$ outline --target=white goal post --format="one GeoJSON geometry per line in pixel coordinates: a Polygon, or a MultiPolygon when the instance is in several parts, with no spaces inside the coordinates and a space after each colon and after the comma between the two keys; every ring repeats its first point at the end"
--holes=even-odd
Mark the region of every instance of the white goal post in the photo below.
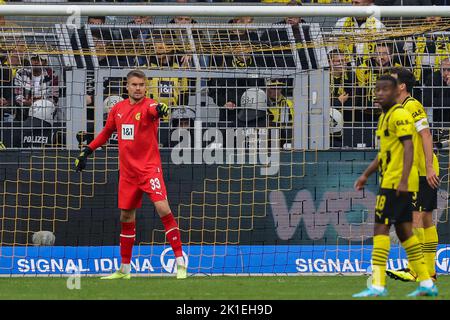
{"type": "Polygon", "coordinates": [[[137,15],[142,16],[175,16],[179,15],[211,17],[236,16],[273,17],[299,16],[306,17],[316,16],[329,17],[339,17],[348,16],[361,17],[374,15],[384,17],[424,17],[431,16],[450,17],[450,6],[444,6],[332,6],[327,5],[313,6],[245,5],[240,6],[232,5],[131,5],[111,5],[107,4],[103,5],[92,5],[30,4],[12,5],[11,4],[0,6],[0,15],[27,16],[69,16],[73,14],[77,14],[83,16],[133,16],[137,15]]]}

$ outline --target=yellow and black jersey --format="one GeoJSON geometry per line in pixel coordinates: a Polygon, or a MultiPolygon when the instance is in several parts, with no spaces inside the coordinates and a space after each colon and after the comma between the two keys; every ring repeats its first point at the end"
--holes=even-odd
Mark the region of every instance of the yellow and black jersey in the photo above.
{"type": "MultiPolygon", "coordinates": [[[[181,94],[185,94],[188,90],[188,78],[168,78],[149,78],[147,81],[147,96],[159,102],[167,104],[169,107],[173,107],[178,106],[184,102],[180,101],[181,94]]],[[[151,64],[149,69],[156,69],[159,67],[155,64],[151,64]]],[[[179,69],[178,64],[174,63],[172,66],[173,69],[179,69]]],[[[168,121],[168,116],[162,118],[163,121],[168,121]]]]}
{"type": "MultiPolygon", "coordinates": [[[[419,101],[412,97],[408,97],[402,104],[405,109],[410,112],[413,118],[414,122],[415,129],[417,133],[429,127],[427,116],[423,106],[419,101]]],[[[414,156],[416,161],[420,176],[426,176],[426,165],[425,156],[423,148],[422,137],[418,133],[413,141],[414,145],[414,156]]],[[[439,175],[439,165],[438,160],[435,154],[433,152],[433,167],[437,175],[439,175]]]]}
{"type": "Polygon", "coordinates": [[[450,37],[447,35],[430,35],[424,36],[419,36],[415,38],[414,61],[414,74],[417,81],[422,81],[426,79],[427,75],[426,68],[424,68],[424,59],[427,59],[431,55],[435,56],[433,64],[434,66],[433,71],[435,72],[440,70],[442,60],[446,59],[450,54],[450,37]]]}
{"type": "MultiPolygon", "coordinates": [[[[286,4],[291,2],[291,0],[261,0],[262,3],[284,3],[286,4]]],[[[303,1],[297,0],[295,0],[296,3],[300,3],[303,1]]]]}
{"type": "MultiPolygon", "coordinates": [[[[180,93],[184,92],[188,90],[188,78],[149,78],[147,84],[147,89],[148,87],[147,95],[151,97],[157,101],[165,103],[170,106],[177,106],[179,103],[179,99],[180,93]]],[[[151,64],[149,69],[156,69],[159,67],[155,64],[151,64]]],[[[175,63],[172,67],[174,69],[179,69],[179,65],[175,63]]]]}
{"type": "Polygon", "coordinates": [[[271,116],[273,122],[277,124],[288,124],[292,125],[294,117],[294,105],[292,101],[283,96],[275,102],[269,102],[269,112],[271,116]]]}
{"type": "MultiPolygon", "coordinates": [[[[359,98],[363,99],[362,105],[364,106],[371,105],[375,94],[375,85],[378,78],[385,73],[391,66],[382,68],[376,67],[374,62],[365,61],[356,67],[355,74],[357,83],[360,89],[364,89],[364,93],[360,94],[364,96],[359,98]]],[[[392,67],[401,67],[402,65],[398,62],[393,62],[392,67]]]]}
{"type": "MultiPolygon", "coordinates": [[[[389,109],[386,113],[382,113],[379,119],[376,134],[379,148],[378,157],[379,162],[380,184],[381,188],[388,189],[397,189],[399,183],[401,179],[403,168],[403,164],[404,150],[402,142],[404,140],[410,138],[414,141],[416,132],[412,115],[399,104],[397,104],[389,109]]],[[[419,187],[419,177],[416,162],[414,160],[408,180],[408,192],[417,192],[419,187]]]]}

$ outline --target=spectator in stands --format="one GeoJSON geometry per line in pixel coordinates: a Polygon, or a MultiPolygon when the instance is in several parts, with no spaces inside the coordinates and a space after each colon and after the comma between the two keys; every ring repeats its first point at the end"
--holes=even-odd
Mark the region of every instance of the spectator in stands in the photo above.
{"type": "Polygon", "coordinates": [[[390,44],[381,43],[375,46],[375,50],[374,57],[372,61],[372,65],[379,69],[381,74],[385,72],[392,67],[402,66],[401,60],[399,62],[398,56],[394,55],[393,50],[393,46],[390,44]]]}
{"type": "Polygon", "coordinates": [[[130,51],[131,47],[135,54],[127,57],[128,66],[133,67],[146,64],[146,58],[144,46],[147,41],[151,35],[151,28],[144,28],[140,25],[151,25],[153,22],[153,18],[150,16],[134,16],[131,21],[127,22],[129,26],[140,26],[138,29],[137,27],[131,28],[122,28],[117,30],[119,34],[118,38],[122,41],[130,51]]]}
{"type": "Polygon", "coordinates": [[[266,92],[268,108],[270,122],[276,126],[292,126],[294,117],[294,105],[293,101],[287,98],[283,94],[283,90],[287,89],[285,81],[278,79],[268,79],[266,82],[266,92]]]}
{"type": "MultiPolygon", "coordinates": [[[[132,29],[121,29],[121,35],[118,39],[135,39],[143,41],[147,39],[149,39],[148,38],[150,34],[150,29],[134,28],[130,28],[132,29]]],[[[153,17],[149,16],[133,16],[132,18],[127,24],[132,26],[147,25],[151,25],[153,22],[153,17]]]]}
{"type": "Polygon", "coordinates": [[[196,115],[195,110],[192,108],[183,106],[176,109],[171,113],[171,127],[170,134],[166,135],[164,130],[168,128],[160,128],[160,144],[164,147],[174,147],[181,143],[181,145],[186,146],[192,147],[194,142],[194,122],[196,115]],[[186,129],[188,133],[190,141],[184,140],[187,138],[186,133],[186,129]],[[183,129],[184,132],[180,132],[178,129],[183,129]]]}
{"type": "Polygon", "coordinates": [[[89,16],[87,20],[87,24],[96,25],[101,25],[106,23],[106,17],[104,16],[89,16]]]}
{"type": "Polygon", "coordinates": [[[153,22],[153,17],[149,16],[134,16],[130,22],[129,23],[129,24],[142,25],[140,24],[145,25],[152,24],[153,22]]]}
{"type": "Polygon", "coordinates": [[[287,91],[287,85],[285,80],[281,79],[268,79],[266,82],[266,91],[268,110],[268,117],[269,115],[268,123],[270,126],[274,126],[280,128],[280,142],[279,146],[282,147],[287,143],[292,143],[294,116],[294,105],[293,101],[285,97],[283,91],[287,91]]]}
{"type": "MultiPolygon", "coordinates": [[[[85,54],[74,54],[75,60],[78,68],[82,68],[89,67],[94,64],[91,54],[92,49],[89,44],[87,38],[87,31],[85,26],[83,25],[73,33],[70,39],[71,44],[72,48],[75,52],[80,52],[85,54]]],[[[94,27],[102,25],[106,23],[106,17],[96,16],[90,16],[87,20],[87,24],[91,26],[91,31],[94,37],[101,39],[111,39],[113,38],[111,30],[103,29],[99,27],[94,27]]]]}
{"type": "MultiPolygon", "coordinates": [[[[374,53],[371,59],[363,61],[356,69],[356,76],[358,84],[358,89],[356,94],[358,98],[357,104],[364,108],[371,107],[373,103],[374,91],[375,83],[379,76],[386,72],[392,67],[402,66],[397,56],[393,55],[393,48],[391,44],[380,43],[374,47],[374,53]]],[[[375,113],[377,116],[380,112],[380,108],[375,108],[375,113]]],[[[367,110],[368,112],[372,114],[372,110],[367,110]]]]}
{"type": "MultiPolygon", "coordinates": [[[[262,65],[266,67],[273,67],[284,68],[288,67],[292,68],[296,67],[294,58],[292,54],[292,49],[286,50],[274,50],[265,52],[262,58],[262,65]]],[[[286,17],[285,19],[276,23],[277,25],[282,24],[290,25],[291,26],[294,38],[296,44],[302,44],[311,40],[310,33],[310,28],[301,17],[286,17]]],[[[291,43],[288,33],[285,29],[276,29],[272,28],[265,31],[261,37],[261,42],[267,42],[272,47],[289,47],[291,43]]],[[[302,69],[305,70],[310,69],[307,56],[306,48],[298,48],[298,52],[302,69]]],[[[312,69],[317,69],[317,62],[312,58],[311,65],[312,69]]],[[[287,4],[293,6],[302,5],[292,1],[287,4]]]]}
{"type": "Polygon", "coordinates": [[[450,127],[450,58],[447,58],[441,61],[441,65],[439,70],[430,75],[426,82],[426,88],[424,91],[424,107],[433,108],[433,126],[438,127],[450,127]]]}
{"type": "Polygon", "coordinates": [[[208,94],[215,102],[221,108],[219,114],[219,120],[231,127],[237,125],[237,111],[239,110],[241,97],[248,88],[253,87],[262,86],[263,84],[262,80],[256,79],[233,77],[228,78],[212,78],[208,84],[208,94]]]}
{"type": "Polygon", "coordinates": [[[12,107],[12,99],[13,71],[8,63],[8,59],[7,52],[3,52],[0,58],[0,112],[0,122],[12,122],[14,118],[14,113],[12,107]]]}
{"type": "MultiPolygon", "coordinates": [[[[230,20],[229,19],[229,23],[234,24],[251,24],[254,22],[254,18],[250,16],[245,16],[241,17],[236,17],[230,20]]],[[[240,29],[236,30],[232,33],[239,34],[241,34],[242,35],[246,33],[241,29],[239,30],[240,29]]]]}
{"type": "MultiPolygon", "coordinates": [[[[179,78],[171,77],[173,78],[166,77],[168,78],[149,78],[148,91],[151,98],[167,104],[171,108],[187,104],[189,96],[189,80],[186,78],[179,78]]],[[[182,65],[178,64],[174,57],[174,49],[166,44],[161,39],[155,43],[155,55],[154,59],[150,61],[149,69],[166,69],[175,70],[185,68],[189,65],[187,60],[182,65]]],[[[162,121],[168,121],[168,117],[164,117],[162,121]]]]}
{"type": "MultiPolygon", "coordinates": [[[[222,30],[217,33],[217,39],[215,42],[220,47],[217,49],[223,53],[215,55],[211,58],[211,66],[221,69],[236,69],[255,68],[257,65],[257,57],[252,48],[254,44],[259,44],[259,37],[257,33],[251,29],[233,28],[231,26],[226,30],[222,30]],[[222,45],[225,45],[222,51],[222,45]]],[[[264,85],[263,80],[233,77],[227,78],[214,78],[209,81],[208,86],[209,90],[208,93],[219,107],[224,107],[220,109],[219,117],[220,121],[230,126],[234,126],[238,123],[237,114],[237,110],[239,110],[241,97],[248,88],[260,86],[264,85]]],[[[253,17],[238,17],[229,21],[229,25],[236,24],[249,24],[253,23],[253,17]]]]}
{"type": "MultiPolygon", "coordinates": [[[[330,133],[330,142],[333,147],[342,147],[343,142],[347,145],[355,145],[362,140],[360,140],[354,144],[353,137],[356,130],[353,129],[356,125],[357,120],[361,121],[361,116],[362,112],[355,104],[356,99],[355,94],[356,77],[350,62],[351,58],[337,49],[335,49],[328,53],[330,69],[330,86],[331,108],[331,114],[334,120],[334,115],[343,115],[343,120],[346,125],[352,129],[348,133],[343,136],[341,131],[334,132],[331,128],[330,133]],[[342,141],[344,137],[347,141],[342,141]]],[[[362,138],[358,137],[357,140],[362,138]]]]}
{"type": "MultiPolygon", "coordinates": [[[[257,66],[257,55],[252,51],[255,44],[260,45],[260,39],[257,33],[251,29],[239,28],[233,28],[231,27],[226,30],[220,30],[217,34],[217,38],[214,42],[219,48],[218,50],[220,53],[212,57],[211,65],[220,68],[252,68],[257,66]],[[223,44],[225,46],[222,51],[223,44]]],[[[254,20],[253,17],[237,17],[229,21],[229,24],[238,24],[243,25],[248,24],[252,24],[254,20]]]]}
{"type": "Polygon", "coordinates": [[[178,108],[172,112],[171,117],[172,127],[177,128],[194,128],[195,112],[192,108],[188,107],[181,107],[179,108],[178,108]]]}
{"type": "Polygon", "coordinates": [[[100,29],[92,29],[91,32],[94,45],[95,53],[96,59],[97,57],[99,67],[111,67],[128,66],[128,62],[126,57],[113,55],[110,53],[114,53],[116,49],[112,44],[113,40],[108,29],[107,31],[100,29]]]}
{"type": "Polygon", "coordinates": [[[169,23],[180,24],[196,24],[197,22],[192,17],[188,16],[177,16],[173,18],[169,23]]]}
{"type": "MultiPolygon", "coordinates": [[[[180,64],[187,66],[192,66],[192,56],[185,52],[190,50],[190,43],[185,29],[175,28],[169,31],[168,35],[175,48],[176,48],[175,53],[176,58],[180,64]]],[[[173,24],[197,24],[196,20],[189,16],[176,16],[168,23],[173,24]]],[[[195,41],[199,41],[202,37],[200,30],[192,30],[193,37],[195,41]]],[[[208,64],[203,63],[203,66],[208,64]]]]}
{"type": "Polygon", "coordinates": [[[59,96],[59,92],[58,79],[51,68],[47,66],[48,57],[43,55],[35,55],[30,58],[31,66],[22,68],[18,70],[14,78],[14,91],[16,104],[22,109],[23,113],[16,113],[16,120],[22,121],[27,119],[28,116],[34,118],[44,121],[52,125],[56,111],[56,107],[59,96]]]}
{"type": "Polygon", "coordinates": [[[253,127],[261,128],[265,128],[268,126],[269,122],[268,104],[266,92],[256,87],[253,87],[246,90],[243,94],[240,99],[240,106],[237,113],[237,127],[255,128],[253,127]]]}
{"type": "MultiPolygon", "coordinates": [[[[375,46],[373,42],[362,40],[372,34],[385,30],[385,26],[376,17],[345,17],[338,20],[333,31],[334,36],[340,36],[337,40],[339,44],[338,49],[346,54],[357,55],[357,60],[362,59],[364,61],[371,58],[369,57],[374,51],[375,46]],[[346,34],[355,35],[355,39],[351,38],[346,38],[346,34]]],[[[369,6],[374,4],[374,0],[352,0],[352,6],[369,6]]],[[[356,61],[357,65],[362,61],[356,61]]]]}
{"type": "MultiPolygon", "coordinates": [[[[86,132],[77,132],[77,137],[80,143],[85,141],[89,143],[93,140],[94,136],[95,106],[96,80],[93,76],[96,68],[95,59],[97,57],[98,67],[110,67],[127,66],[128,64],[127,60],[123,57],[112,56],[108,54],[108,45],[110,41],[110,34],[108,31],[104,32],[100,29],[92,29],[91,33],[94,45],[94,48],[90,48],[87,43],[84,49],[88,52],[94,51],[96,55],[86,54],[84,57],[86,64],[86,70],[87,74],[86,81],[86,117],[87,121],[86,132]]],[[[121,78],[109,78],[104,80],[103,81],[103,92],[99,93],[103,96],[102,102],[105,98],[116,97],[121,98],[123,90],[121,78]]]]}
{"type": "Polygon", "coordinates": [[[414,58],[414,73],[417,81],[421,84],[425,84],[428,79],[432,76],[432,73],[440,67],[441,61],[450,55],[450,37],[446,34],[425,34],[415,37],[413,54],[414,58]]]}
{"type": "Polygon", "coordinates": [[[280,4],[282,3],[291,4],[293,3],[301,5],[301,0],[293,0],[295,1],[291,0],[260,0],[261,3],[280,3],[280,4]]]}
{"type": "Polygon", "coordinates": [[[334,107],[349,107],[354,106],[354,98],[355,75],[349,62],[349,58],[342,52],[337,49],[334,49],[328,54],[330,67],[330,80],[331,86],[330,90],[331,98],[331,105],[334,107]]]}

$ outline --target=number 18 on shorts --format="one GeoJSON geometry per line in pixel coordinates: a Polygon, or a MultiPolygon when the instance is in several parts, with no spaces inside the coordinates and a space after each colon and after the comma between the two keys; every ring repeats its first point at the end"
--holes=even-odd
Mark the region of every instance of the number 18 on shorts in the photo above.
{"type": "Polygon", "coordinates": [[[412,200],[412,191],[405,194],[397,196],[396,190],[392,189],[380,189],[377,196],[376,200],[375,211],[375,223],[390,225],[395,223],[410,222],[412,221],[412,213],[413,209],[412,200]]]}

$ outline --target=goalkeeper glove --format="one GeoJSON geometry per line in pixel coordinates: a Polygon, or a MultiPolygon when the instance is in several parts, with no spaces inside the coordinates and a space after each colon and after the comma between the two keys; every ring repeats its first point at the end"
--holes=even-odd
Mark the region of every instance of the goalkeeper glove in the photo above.
{"type": "Polygon", "coordinates": [[[168,115],[168,113],[169,107],[164,103],[160,103],[156,106],[156,110],[158,113],[158,117],[160,118],[168,115]]]}
{"type": "Polygon", "coordinates": [[[93,152],[91,148],[87,146],[86,146],[79,155],[75,161],[75,166],[76,172],[80,172],[85,169],[86,165],[87,157],[93,152]]]}

